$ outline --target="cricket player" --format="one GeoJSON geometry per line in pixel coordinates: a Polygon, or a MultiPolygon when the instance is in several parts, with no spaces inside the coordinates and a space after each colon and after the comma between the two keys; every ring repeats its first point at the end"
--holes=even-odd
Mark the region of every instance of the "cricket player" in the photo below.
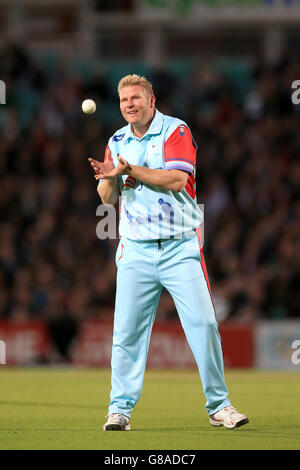
{"type": "Polygon", "coordinates": [[[116,204],[121,196],[120,222],[119,226],[120,242],[116,253],[117,277],[112,354],[111,390],[107,421],[102,428],[106,431],[129,430],[131,414],[141,394],[151,332],[162,288],[165,287],[173,298],[182,326],[198,367],[206,400],[206,406],[210,424],[232,429],[248,423],[248,418],[239,412],[231,405],[225,383],[222,350],[203,254],[200,227],[203,215],[197,204],[195,179],[196,146],[188,125],[182,120],[161,114],[156,107],[152,86],[146,78],[135,75],[128,75],[121,79],[118,86],[121,113],[128,124],[116,132],[109,140],[103,162],[88,158],[95,173],[95,179],[99,181],[97,190],[104,205],[116,204]]]}

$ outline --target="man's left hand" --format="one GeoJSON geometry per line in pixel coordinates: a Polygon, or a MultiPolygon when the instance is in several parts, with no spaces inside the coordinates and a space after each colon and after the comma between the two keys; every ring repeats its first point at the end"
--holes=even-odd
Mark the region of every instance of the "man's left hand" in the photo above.
{"type": "Polygon", "coordinates": [[[95,177],[96,180],[101,179],[111,179],[117,176],[122,175],[126,175],[130,172],[131,167],[127,161],[120,156],[117,157],[117,158],[119,162],[117,166],[113,169],[110,171],[106,171],[103,167],[100,171],[99,174],[96,174],[95,177]]]}

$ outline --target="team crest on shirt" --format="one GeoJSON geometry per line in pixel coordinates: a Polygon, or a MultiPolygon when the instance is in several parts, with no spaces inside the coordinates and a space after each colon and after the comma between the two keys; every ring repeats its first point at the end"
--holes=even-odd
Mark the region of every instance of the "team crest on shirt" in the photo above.
{"type": "Polygon", "coordinates": [[[113,141],[118,142],[122,140],[125,135],[125,132],[124,134],[116,135],[113,137],[113,141]]]}
{"type": "Polygon", "coordinates": [[[181,136],[184,136],[185,132],[185,129],[183,125],[180,125],[179,128],[179,132],[181,136]]]}

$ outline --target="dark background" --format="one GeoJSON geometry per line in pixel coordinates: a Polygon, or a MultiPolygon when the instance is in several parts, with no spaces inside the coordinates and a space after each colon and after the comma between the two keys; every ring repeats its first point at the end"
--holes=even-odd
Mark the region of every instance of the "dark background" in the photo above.
{"type": "MultiPolygon", "coordinates": [[[[124,125],[118,106],[117,83],[127,73],[142,73],[153,83],[159,111],[186,120],[198,145],[197,170],[197,201],[205,205],[205,257],[218,319],[252,323],[257,320],[299,318],[300,293],[300,106],[293,105],[291,99],[291,83],[300,78],[299,45],[300,30],[296,21],[275,20],[271,23],[250,20],[220,22],[211,18],[210,27],[203,27],[203,21],[170,15],[168,20],[155,20],[141,14],[136,2],[125,1],[67,2],[67,6],[44,2],[24,2],[21,6],[1,1],[3,15],[0,24],[0,79],[6,83],[6,105],[0,105],[0,316],[19,323],[38,317],[46,323],[62,356],[67,358],[69,342],[76,336],[81,321],[88,318],[108,320],[113,317],[115,282],[114,255],[118,240],[99,240],[96,235],[96,210],[100,202],[88,157],[102,159],[107,142],[116,129],[124,125]],[[81,101],[87,97],[96,100],[97,112],[89,117],[81,112],[81,101]]],[[[177,314],[168,293],[163,292],[156,320],[173,319],[177,314]]]]}

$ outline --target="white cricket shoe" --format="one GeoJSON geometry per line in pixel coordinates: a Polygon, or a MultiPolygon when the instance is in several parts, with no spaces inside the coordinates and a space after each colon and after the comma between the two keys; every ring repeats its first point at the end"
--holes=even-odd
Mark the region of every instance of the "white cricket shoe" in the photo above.
{"type": "Polygon", "coordinates": [[[227,406],[209,417],[210,424],[214,426],[223,426],[229,429],[236,428],[248,423],[249,419],[245,415],[240,413],[232,406],[227,406]]]}
{"type": "Polygon", "coordinates": [[[117,413],[113,413],[108,416],[108,421],[104,424],[103,429],[105,431],[129,431],[130,429],[130,419],[127,417],[121,414],[117,413]]]}

